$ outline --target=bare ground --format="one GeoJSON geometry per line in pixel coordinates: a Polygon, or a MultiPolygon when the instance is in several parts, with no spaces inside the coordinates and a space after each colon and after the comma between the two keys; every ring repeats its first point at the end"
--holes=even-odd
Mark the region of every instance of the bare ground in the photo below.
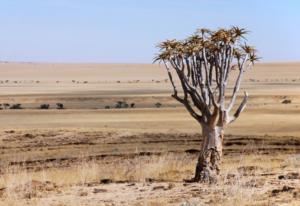
{"type": "Polygon", "coordinates": [[[169,97],[170,89],[164,71],[156,65],[39,64],[29,63],[1,63],[0,103],[21,103],[24,109],[20,110],[0,110],[0,205],[119,205],[300,205],[300,87],[300,63],[260,64],[246,75],[244,87],[251,95],[247,109],[238,121],[227,129],[224,144],[224,156],[221,176],[216,185],[199,183],[189,184],[183,180],[192,178],[201,142],[200,128],[184,109],[169,97]],[[120,100],[137,104],[133,109],[102,109],[107,105],[114,107],[115,103],[120,100]],[[42,103],[49,103],[51,107],[46,111],[37,109],[42,103]],[[60,101],[66,106],[66,110],[57,110],[54,105],[60,101]],[[154,108],[157,102],[163,103],[161,108],[154,108]],[[286,99],[291,100],[291,104],[281,104],[286,99]]]}
{"type": "Polygon", "coordinates": [[[200,183],[190,184],[184,182],[184,180],[192,177],[201,139],[199,134],[189,133],[172,134],[160,133],[144,133],[128,135],[114,132],[86,132],[62,130],[55,131],[39,130],[22,132],[21,131],[2,131],[1,138],[3,142],[1,160],[1,177],[0,181],[3,203],[7,204],[11,201],[15,205],[21,204],[36,205],[46,204],[51,205],[176,205],[187,203],[199,205],[265,205],[298,204],[300,188],[300,142],[299,138],[291,136],[282,137],[266,136],[243,136],[227,135],[224,152],[223,171],[217,185],[212,185],[200,183]]]}

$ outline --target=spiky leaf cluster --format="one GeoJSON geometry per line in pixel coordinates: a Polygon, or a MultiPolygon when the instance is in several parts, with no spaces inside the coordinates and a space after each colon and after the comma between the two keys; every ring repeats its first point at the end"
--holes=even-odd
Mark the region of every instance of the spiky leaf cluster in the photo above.
{"type": "Polygon", "coordinates": [[[238,60],[248,56],[248,60],[253,64],[259,60],[255,48],[246,44],[245,35],[249,32],[245,29],[241,28],[235,26],[229,29],[221,29],[214,31],[209,30],[204,28],[198,29],[196,33],[184,40],[180,41],[174,39],[161,42],[158,46],[160,51],[154,61],[168,60],[176,58],[185,58],[202,57],[203,48],[205,50],[207,60],[208,59],[213,59],[219,55],[223,55],[224,53],[229,52],[232,48],[233,52],[233,56],[238,60]]]}

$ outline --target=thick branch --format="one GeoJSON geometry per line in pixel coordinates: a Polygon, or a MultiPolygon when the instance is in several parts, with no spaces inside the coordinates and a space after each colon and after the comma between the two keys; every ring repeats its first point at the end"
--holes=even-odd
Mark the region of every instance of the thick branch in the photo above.
{"type": "Polygon", "coordinates": [[[173,98],[176,99],[176,100],[184,105],[192,117],[193,117],[201,124],[205,123],[204,122],[203,117],[195,112],[194,110],[190,105],[188,101],[189,100],[185,100],[181,98],[176,95],[172,95],[173,98]]]}
{"type": "Polygon", "coordinates": [[[245,109],[248,99],[248,93],[246,92],[244,92],[244,97],[240,105],[237,110],[233,116],[234,117],[229,118],[227,123],[229,124],[235,121],[239,116],[241,112],[245,109]]]}
{"type": "MultiPolygon", "coordinates": [[[[203,123],[203,119],[202,115],[197,114],[194,110],[190,104],[190,103],[188,100],[188,94],[189,94],[187,86],[190,86],[184,81],[185,79],[184,72],[178,68],[174,61],[172,65],[176,71],[181,82],[184,94],[184,98],[180,98],[178,95],[178,92],[176,88],[175,84],[173,80],[172,74],[166,62],[164,61],[168,74],[169,78],[173,88],[174,93],[173,93],[172,97],[182,104],[184,105],[191,115],[193,117],[200,123],[202,124],[203,123]]],[[[197,105],[199,110],[202,111],[204,110],[199,104],[195,104],[197,105]]],[[[195,94],[194,92],[193,95],[195,94]]]]}
{"type": "Polygon", "coordinates": [[[231,100],[227,109],[230,112],[235,103],[238,91],[239,91],[240,86],[243,74],[245,70],[245,64],[247,60],[248,57],[246,55],[245,59],[244,59],[242,64],[239,63],[238,66],[239,64],[239,74],[236,81],[233,91],[232,95],[231,100]]]}
{"type": "Polygon", "coordinates": [[[209,95],[211,99],[214,106],[215,107],[219,107],[219,106],[216,101],[214,97],[214,94],[211,88],[211,85],[209,83],[209,78],[208,65],[209,67],[208,62],[206,56],[206,51],[204,47],[202,51],[204,61],[204,65],[206,78],[206,86],[209,92],[209,95]]]}
{"type": "Polygon", "coordinates": [[[173,88],[173,90],[174,94],[172,94],[177,96],[178,92],[177,93],[177,89],[173,80],[172,75],[168,66],[166,62],[167,61],[163,61],[169,77],[169,79],[173,88]]]}

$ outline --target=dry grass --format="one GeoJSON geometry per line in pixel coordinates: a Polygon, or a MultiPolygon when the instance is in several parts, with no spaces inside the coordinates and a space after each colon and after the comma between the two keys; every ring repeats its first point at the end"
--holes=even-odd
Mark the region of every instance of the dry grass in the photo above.
{"type": "Polygon", "coordinates": [[[137,157],[133,159],[123,160],[114,163],[104,167],[100,168],[101,173],[103,178],[107,178],[115,180],[120,180],[140,182],[145,182],[147,178],[158,180],[174,182],[172,181],[182,181],[182,180],[186,174],[190,174],[194,169],[194,165],[193,165],[195,158],[187,155],[175,155],[170,153],[165,155],[157,156],[151,156],[137,157]]]}
{"type": "MultiPolygon", "coordinates": [[[[131,159],[127,159],[108,162],[104,162],[93,160],[85,162],[84,158],[71,167],[65,168],[54,168],[46,169],[36,172],[30,171],[21,166],[14,166],[6,167],[4,174],[0,176],[0,188],[5,188],[0,205],[51,205],[62,190],[73,187],[85,188],[88,183],[99,182],[100,179],[110,179],[114,181],[126,181],[146,184],[148,178],[165,182],[181,183],[184,178],[190,178],[193,174],[196,160],[196,156],[190,155],[169,153],[161,156],[142,156],[131,159]]],[[[209,191],[209,195],[214,195],[215,197],[212,203],[216,205],[222,203],[222,205],[244,205],[253,203],[253,200],[262,201],[263,195],[267,194],[271,187],[267,179],[260,176],[264,172],[270,171],[276,168],[281,169],[289,164],[289,169],[294,169],[299,168],[299,156],[295,155],[286,156],[278,155],[270,162],[270,156],[255,154],[251,155],[242,155],[238,158],[232,157],[226,157],[224,161],[222,176],[216,185],[203,185],[209,191]],[[252,167],[255,169],[249,171],[246,169],[252,167]]],[[[145,205],[168,205],[168,199],[163,196],[151,202],[147,198],[143,200],[145,205]]],[[[71,199],[79,198],[77,194],[71,198],[66,197],[64,200],[64,205],[78,205],[78,201],[72,202],[71,199]]],[[[183,205],[194,205],[193,200],[186,201],[182,200],[183,205]]]]}
{"type": "Polygon", "coordinates": [[[26,183],[32,180],[43,181],[41,182],[50,181],[60,186],[81,185],[91,182],[99,181],[101,179],[111,179],[115,181],[145,182],[147,178],[165,181],[181,181],[186,174],[190,174],[194,169],[195,158],[188,155],[175,155],[171,153],[164,155],[142,156],[131,159],[125,159],[117,160],[107,163],[99,161],[93,160],[88,161],[83,158],[73,165],[73,166],[65,168],[57,168],[43,169],[37,172],[30,172],[23,166],[5,166],[4,175],[0,177],[0,187],[10,187],[15,185],[15,183],[21,184],[26,183]]]}

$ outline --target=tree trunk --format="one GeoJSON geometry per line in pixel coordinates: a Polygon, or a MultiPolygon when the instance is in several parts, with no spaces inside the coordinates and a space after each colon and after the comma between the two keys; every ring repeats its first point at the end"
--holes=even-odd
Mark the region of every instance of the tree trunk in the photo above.
{"type": "Polygon", "coordinates": [[[195,176],[192,181],[199,182],[208,182],[210,183],[215,182],[220,171],[220,167],[222,154],[223,129],[222,127],[217,127],[219,126],[213,127],[213,128],[208,125],[202,125],[202,134],[203,138],[202,143],[202,147],[198,160],[196,167],[195,176]]]}

